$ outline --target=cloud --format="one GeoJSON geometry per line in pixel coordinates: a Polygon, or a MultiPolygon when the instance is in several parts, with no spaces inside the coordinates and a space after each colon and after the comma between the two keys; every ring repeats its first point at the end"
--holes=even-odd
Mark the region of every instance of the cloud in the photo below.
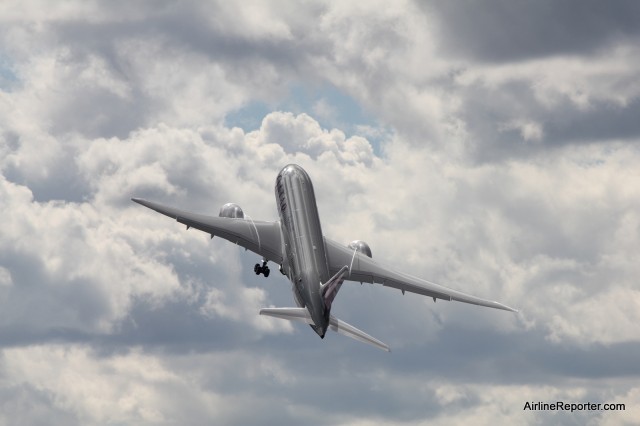
{"type": "Polygon", "coordinates": [[[638,304],[638,159],[636,31],[628,24],[629,6],[574,8],[583,19],[577,23],[564,5],[473,5],[475,13],[449,5],[398,3],[392,6],[312,3],[296,8],[258,3],[252,5],[141,3],[111,9],[99,3],[69,2],[46,7],[36,1],[1,5],[2,68],[11,70],[11,85],[0,84],[0,315],[1,422],[76,424],[190,422],[297,424],[310,418],[329,424],[432,424],[510,422],[620,423],[638,419],[637,406],[638,304]],[[302,164],[312,178],[325,235],[344,243],[360,238],[371,244],[374,258],[409,273],[520,308],[518,315],[454,303],[443,303],[377,286],[346,283],[334,305],[334,314],[391,344],[391,357],[332,333],[321,341],[308,327],[257,316],[260,306],[292,306],[290,284],[276,272],[266,280],[251,271],[259,257],[131,203],[132,195],[215,216],[223,203],[236,202],[254,219],[277,220],[272,190],[277,172],[288,163],[302,164]],[[628,411],[549,418],[552,413],[522,411],[525,401],[627,402],[628,411]],[[227,126],[226,119],[251,104],[268,108],[250,130],[227,126]],[[316,102],[285,109],[299,87],[310,88],[316,102]],[[550,32],[534,38],[548,20],[550,32]]]}
{"type": "Polygon", "coordinates": [[[500,128],[501,131],[518,130],[520,133],[522,138],[526,141],[538,141],[542,139],[544,133],[542,127],[538,123],[514,120],[503,124],[500,128]]]}
{"type": "Polygon", "coordinates": [[[639,35],[632,17],[638,14],[637,5],[624,1],[618,1],[607,7],[596,1],[583,2],[575,1],[564,2],[560,5],[550,1],[537,2],[533,4],[525,1],[517,1],[506,4],[499,1],[488,0],[471,4],[445,4],[437,2],[421,3],[426,12],[435,14],[439,23],[438,28],[442,35],[442,54],[457,55],[482,61],[516,61],[529,58],[596,51],[609,48],[617,43],[636,41],[639,35]]]}

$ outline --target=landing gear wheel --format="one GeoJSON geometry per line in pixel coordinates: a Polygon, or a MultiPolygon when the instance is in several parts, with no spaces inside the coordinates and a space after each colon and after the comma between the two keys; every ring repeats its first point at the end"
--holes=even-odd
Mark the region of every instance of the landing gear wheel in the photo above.
{"type": "Polygon", "coordinates": [[[262,274],[266,277],[268,277],[270,273],[270,269],[268,268],[267,263],[266,261],[263,261],[262,265],[258,264],[255,264],[254,269],[255,274],[258,275],[262,274]]]}

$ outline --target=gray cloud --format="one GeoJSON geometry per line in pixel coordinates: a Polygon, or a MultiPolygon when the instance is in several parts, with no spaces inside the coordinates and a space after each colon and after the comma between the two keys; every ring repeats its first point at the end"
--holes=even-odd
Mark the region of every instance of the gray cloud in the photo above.
{"type": "Polygon", "coordinates": [[[636,22],[640,15],[640,9],[635,2],[623,0],[604,4],[597,1],[545,1],[539,2],[488,0],[480,2],[418,2],[428,12],[435,13],[439,19],[438,29],[443,33],[441,51],[445,55],[460,56],[485,61],[515,61],[546,56],[581,53],[590,54],[601,49],[611,49],[618,42],[633,43],[640,35],[636,22]]]}
{"type": "Polygon", "coordinates": [[[19,423],[23,424],[36,425],[64,424],[73,425],[80,425],[81,423],[75,415],[66,411],[60,407],[56,407],[54,393],[39,389],[25,383],[20,385],[4,387],[0,389],[1,402],[0,421],[4,424],[19,423]]]}
{"type": "Polygon", "coordinates": [[[535,82],[517,79],[513,81],[508,81],[496,88],[482,85],[454,90],[460,90],[465,99],[465,105],[459,116],[465,124],[467,131],[471,132],[478,138],[469,142],[474,158],[481,162],[491,162],[502,161],[506,159],[527,157],[559,146],[594,143],[609,140],[637,140],[640,133],[640,128],[636,119],[638,112],[638,100],[635,96],[623,105],[607,99],[591,101],[587,107],[577,105],[566,96],[551,108],[539,99],[536,93],[535,82]]]}

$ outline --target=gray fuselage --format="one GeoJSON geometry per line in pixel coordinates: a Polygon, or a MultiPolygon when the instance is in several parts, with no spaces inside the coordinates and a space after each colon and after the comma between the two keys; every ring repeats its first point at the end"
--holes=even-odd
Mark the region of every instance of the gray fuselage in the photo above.
{"type": "Polygon", "coordinates": [[[321,284],[327,282],[330,278],[323,236],[312,183],[306,171],[297,165],[292,164],[286,166],[281,170],[276,179],[275,192],[278,205],[283,243],[283,260],[282,269],[291,281],[295,299],[298,306],[307,308],[314,323],[311,327],[320,337],[324,337],[329,321],[330,312],[325,306],[320,290],[321,284]]]}

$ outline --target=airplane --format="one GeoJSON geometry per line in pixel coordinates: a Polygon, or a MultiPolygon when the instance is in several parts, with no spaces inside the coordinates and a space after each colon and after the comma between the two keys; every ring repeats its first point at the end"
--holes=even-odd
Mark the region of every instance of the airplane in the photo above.
{"type": "Polygon", "coordinates": [[[131,198],[135,202],[172,218],[189,228],[194,228],[235,243],[261,256],[263,261],[254,265],[255,275],[270,276],[269,261],[279,265],[280,272],[290,280],[296,307],[276,308],[264,308],[259,311],[260,315],[307,323],[323,339],[328,329],[390,352],[389,346],[379,340],[335,317],[331,313],[332,303],[345,280],[358,282],[377,283],[389,287],[430,297],[436,299],[461,302],[514,312],[518,311],[503,304],[463,293],[389,268],[373,260],[371,249],[366,242],[357,239],[346,246],[325,237],[322,231],[313,185],[307,172],[300,165],[290,164],[280,170],[274,187],[280,221],[255,221],[246,216],[238,204],[227,203],[220,209],[218,217],[193,213],[138,198],[131,198]]]}

